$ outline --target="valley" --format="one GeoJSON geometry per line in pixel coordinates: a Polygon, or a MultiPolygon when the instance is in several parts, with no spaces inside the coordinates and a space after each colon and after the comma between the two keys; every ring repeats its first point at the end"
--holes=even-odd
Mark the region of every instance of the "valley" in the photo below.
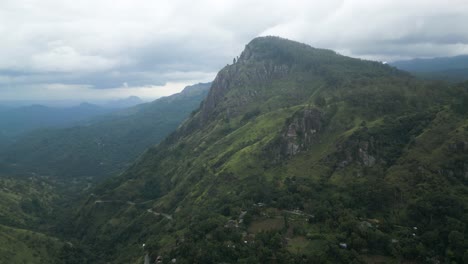
{"type": "Polygon", "coordinates": [[[61,263],[152,263],[159,259],[166,263],[310,263],[462,263],[467,259],[468,153],[468,83],[449,83],[424,80],[380,62],[351,58],[332,51],[277,37],[257,37],[247,44],[238,58],[220,70],[212,83],[146,104],[115,113],[84,126],[34,132],[1,151],[1,158],[7,165],[0,172],[6,175],[29,175],[23,178],[1,177],[0,238],[10,246],[1,257],[10,262],[61,263]],[[19,251],[29,251],[18,261],[19,251]],[[7,164],[20,164],[21,170],[7,164]]]}
{"type": "MultiPolygon", "coordinates": [[[[198,84],[187,88],[183,92],[148,103],[125,109],[90,119],[86,123],[63,128],[51,128],[35,130],[17,138],[15,143],[8,143],[0,151],[0,223],[2,244],[8,246],[2,248],[0,263],[74,263],[72,258],[85,259],[89,258],[81,248],[77,248],[75,239],[66,235],[69,228],[70,216],[83,197],[94,196],[91,192],[97,184],[121,171],[147,147],[157,143],[172,130],[198,106],[208,90],[210,84],[198,84]],[[45,246],[37,248],[38,243],[45,246]],[[109,164],[104,164],[104,158],[109,164]]],[[[96,203],[105,202],[97,200],[96,203]]]]}

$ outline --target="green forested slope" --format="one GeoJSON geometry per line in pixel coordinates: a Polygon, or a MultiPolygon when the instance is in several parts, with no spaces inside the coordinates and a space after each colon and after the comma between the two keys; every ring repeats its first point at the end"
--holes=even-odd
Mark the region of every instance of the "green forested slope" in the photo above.
{"type": "Polygon", "coordinates": [[[62,178],[77,177],[93,177],[101,179],[113,173],[118,173],[147,148],[157,143],[175,129],[193,110],[197,108],[207,93],[209,84],[199,84],[186,88],[182,93],[162,98],[150,103],[140,105],[101,117],[84,125],[61,129],[48,129],[32,132],[21,138],[9,146],[2,149],[0,156],[3,161],[3,172],[18,174],[34,174],[57,176],[62,178]]]}
{"type": "Polygon", "coordinates": [[[66,250],[70,251],[73,247],[67,244],[62,240],[51,235],[54,226],[58,216],[63,210],[58,207],[58,202],[62,194],[54,183],[45,178],[37,177],[22,177],[24,178],[2,176],[0,179],[0,263],[61,263],[65,256],[66,250]]]}
{"type": "Polygon", "coordinates": [[[94,251],[92,263],[141,263],[145,254],[153,258],[160,254],[167,261],[176,258],[178,263],[350,263],[447,262],[462,263],[467,260],[468,153],[467,84],[451,86],[420,81],[387,65],[340,56],[331,51],[315,49],[303,44],[273,37],[256,38],[248,45],[237,61],[219,72],[202,107],[174,133],[157,146],[150,149],[121,176],[110,179],[99,187],[85,200],[73,219],[75,228],[69,232],[94,251]]]}
{"type": "Polygon", "coordinates": [[[60,253],[63,246],[62,242],[55,238],[47,236],[43,234],[22,229],[13,228],[1,225],[0,226],[0,263],[39,263],[43,264],[56,263],[61,263],[56,261],[60,258],[60,253]]]}
{"type": "Polygon", "coordinates": [[[178,126],[180,122],[199,106],[208,91],[209,84],[200,84],[188,87],[181,93],[107,115],[91,121],[88,125],[62,129],[51,129],[33,132],[24,137],[15,144],[1,149],[4,160],[0,164],[0,263],[86,263],[90,257],[88,252],[73,242],[73,237],[67,237],[63,230],[70,230],[69,214],[76,199],[92,186],[69,177],[78,177],[93,176],[100,179],[120,170],[147,148],[155,144],[178,126]],[[107,164],[100,164],[104,159],[107,164]]]}
{"type": "Polygon", "coordinates": [[[30,178],[0,177],[0,224],[23,228],[29,228],[33,229],[39,226],[48,224],[46,220],[52,212],[54,203],[57,199],[59,195],[56,190],[53,184],[44,179],[33,177],[30,178]]]}

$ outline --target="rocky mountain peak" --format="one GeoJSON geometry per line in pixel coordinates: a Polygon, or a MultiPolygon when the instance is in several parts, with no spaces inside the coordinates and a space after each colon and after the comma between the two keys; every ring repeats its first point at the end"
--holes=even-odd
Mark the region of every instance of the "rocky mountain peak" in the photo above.
{"type": "Polygon", "coordinates": [[[257,37],[247,44],[244,50],[241,54],[238,61],[243,62],[251,60],[282,60],[286,59],[293,60],[296,52],[294,51],[305,51],[303,50],[311,51],[315,50],[315,49],[305,44],[290,40],[274,36],[266,36],[264,37],[257,37]]]}
{"type": "MultiPolygon", "coordinates": [[[[223,68],[218,74],[212,84],[211,90],[202,107],[201,112],[202,123],[206,123],[214,113],[217,106],[226,100],[226,96],[232,87],[242,87],[246,84],[253,84],[261,86],[274,80],[282,78],[288,75],[295,64],[300,63],[301,53],[309,53],[316,50],[308,45],[277,37],[258,37],[247,44],[244,50],[234,63],[223,68]]],[[[242,108],[247,103],[252,102],[247,98],[243,98],[242,102],[235,103],[237,106],[242,108]]],[[[255,94],[255,91],[251,91],[247,94],[255,94]]],[[[231,113],[236,112],[235,108],[231,113]]],[[[325,51],[334,53],[332,51],[325,51]]]]}

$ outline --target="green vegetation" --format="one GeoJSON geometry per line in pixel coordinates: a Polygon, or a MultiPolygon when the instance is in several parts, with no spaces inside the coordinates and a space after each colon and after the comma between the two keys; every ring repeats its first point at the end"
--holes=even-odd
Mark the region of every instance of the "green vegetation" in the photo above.
{"type": "Polygon", "coordinates": [[[48,127],[64,127],[74,125],[94,117],[111,112],[111,110],[87,103],[83,103],[73,107],[63,108],[49,107],[41,105],[36,105],[16,107],[0,107],[0,141],[9,142],[16,140],[20,136],[33,130],[48,127]]]}
{"type": "Polygon", "coordinates": [[[137,157],[147,147],[155,144],[171,131],[198,106],[208,91],[209,84],[199,84],[187,88],[181,93],[101,117],[84,126],[59,129],[50,129],[33,132],[23,137],[14,144],[2,149],[4,160],[0,162],[1,173],[0,182],[0,263],[85,263],[92,258],[88,252],[77,244],[70,243],[66,234],[71,231],[70,220],[71,208],[77,204],[81,195],[90,193],[93,181],[102,179],[125,168],[128,162],[137,157]]]}
{"type": "Polygon", "coordinates": [[[24,179],[1,177],[0,180],[0,224],[23,228],[32,228],[37,227],[42,224],[47,224],[45,221],[50,214],[56,199],[57,201],[58,195],[53,185],[45,179],[32,178],[24,179]]]}
{"type": "Polygon", "coordinates": [[[11,174],[28,174],[32,173],[63,178],[75,177],[80,178],[94,178],[101,179],[120,172],[148,147],[156,144],[163,139],[181,123],[188,116],[190,112],[197,108],[207,93],[210,84],[199,84],[187,88],[181,93],[156,100],[150,103],[140,105],[101,117],[84,125],[60,129],[46,129],[33,132],[22,137],[12,144],[1,151],[0,156],[3,160],[4,166],[3,172],[11,174]]]}
{"type": "Polygon", "coordinates": [[[61,237],[60,230],[56,230],[57,222],[63,222],[63,215],[69,213],[66,208],[72,200],[73,195],[67,194],[66,190],[73,192],[72,188],[65,189],[56,182],[46,177],[39,177],[38,175],[29,177],[11,177],[1,176],[0,182],[0,263],[74,263],[68,262],[71,258],[80,259],[72,255],[78,249],[61,237]],[[56,236],[52,235],[53,232],[56,236]]]}
{"type": "Polygon", "coordinates": [[[0,225],[0,250],[0,263],[42,263],[46,264],[53,263],[60,263],[55,261],[59,258],[58,254],[63,246],[62,242],[57,239],[38,233],[26,230],[12,228],[0,225]]]}
{"type": "MultiPolygon", "coordinates": [[[[67,210],[54,229],[63,237],[74,241],[71,247],[67,242],[60,248],[57,259],[63,263],[141,263],[146,255],[153,261],[160,255],[165,263],[175,259],[178,263],[462,263],[468,259],[468,213],[468,115],[468,82],[455,85],[419,80],[406,73],[384,64],[345,57],[328,50],[315,49],[303,44],[275,37],[261,37],[250,42],[239,58],[219,72],[206,99],[177,130],[139,157],[124,173],[107,179],[79,202],[79,208],[72,213],[67,210]]],[[[43,212],[34,208],[49,200],[41,197],[16,210],[25,220],[43,212]]],[[[13,194],[11,200],[18,201],[13,194]]]]}
{"type": "Polygon", "coordinates": [[[344,57],[327,50],[314,49],[306,45],[274,37],[253,39],[235,63],[220,71],[207,98],[197,112],[159,145],[150,149],[122,175],[110,179],[95,190],[95,195],[88,198],[76,214],[75,234],[83,245],[89,245],[95,256],[94,262],[139,263],[147,252],[152,259],[161,254],[166,261],[176,257],[178,263],[359,263],[376,261],[395,262],[429,262],[434,261],[461,263],[467,256],[467,221],[468,126],[464,100],[468,92],[468,84],[452,85],[420,81],[387,65],[344,57]]]}

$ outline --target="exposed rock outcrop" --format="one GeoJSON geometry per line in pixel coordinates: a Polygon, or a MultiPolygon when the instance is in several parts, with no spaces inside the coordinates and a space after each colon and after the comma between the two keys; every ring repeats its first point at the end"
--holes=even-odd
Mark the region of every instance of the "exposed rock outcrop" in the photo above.
{"type": "Polygon", "coordinates": [[[367,142],[361,142],[361,143],[358,149],[358,156],[359,160],[364,166],[371,167],[374,165],[376,160],[373,156],[369,154],[369,143],[367,142]]]}
{"type": "Polygon", "coordinates": [[[354,162],[357,162],[363,166],[370,167],[374,166],[377,160],[375,156],[370,154],[372,152],[374,145],[373,138],[371,138],[367,141],[355,141],[353,140],[337,145],[337,152],[338,160],[337,167],[341,168],[345,167],[354,162]]]}
{"type": "Polygon", "coordinates": [[[292,156],[296,155],[299,151],[307,150],[318,137],[318,133],[321,131],[322,125],[322,115],[320,111],[316,109],[305,109],[292,117],[292,120],[288,124],[283,134],[283,142],[282,147],[281,154],[287,156],[292,156]]]}
{"type": "Polygon", "coordinates": [[[458,141],[454,143],[449,145],[449,149],[454,152],[461,153],[468,153],[468,142],[466,141],[458,141]]]}
{"type": "Polygon", "coordinates": [[[242,106],[246,105],[257,99],[255,90],[246,91],[246,93],[235,98],[225,98],[233,87],[242,87],[246,85],[254,85],[260,87],[270,83],[276,79],[284,78],[290,74],[291,70],[291,65],[277,63],[273,55],[265,56],[265,54],[257,54],[255,47],[255,42],[251,42],[245,49],[237,61],[233,65],[228,65],[220,71],[213,82],[209,93],[201,108],[201,123],[204,124],[217,113],[226,112],[232,117],[244,110],[242,106]],[[218,109],[219,105],[223,104],[227,99],[229,103],[224,105],[226,109],[218,109]],[[231,109],[227,108],[229,104],[231,109]]]}
{"type": "Polygon", "coordinates": [[[266,147],[265,151],[272,155],[273,160],[277,162],[285,158],[296,155],[302,151],[309,150],[318,139],[323,126],[322,113],[316,109],[306,109],[296,112],[292,117],[287,120],[280,137],[276,140],[266,147]]]}

